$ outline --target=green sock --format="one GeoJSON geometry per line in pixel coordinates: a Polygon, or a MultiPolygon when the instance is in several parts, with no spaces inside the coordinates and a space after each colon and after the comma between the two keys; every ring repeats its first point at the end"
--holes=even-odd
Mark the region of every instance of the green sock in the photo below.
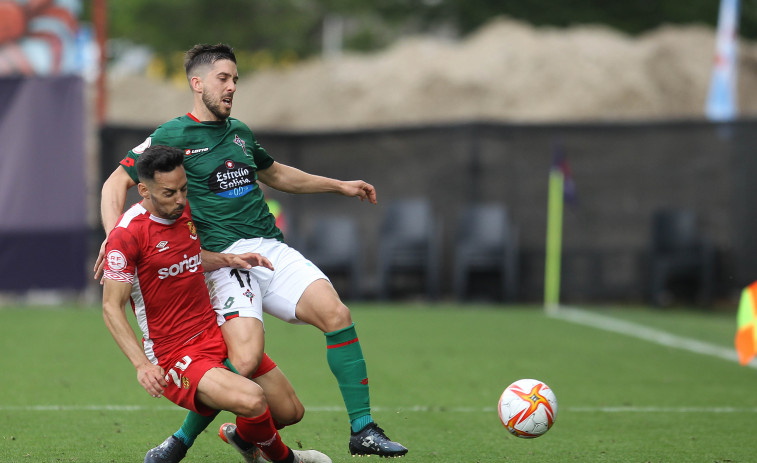
{"type": "Polygon", "coordinates": [[[219,412],[217,412],[209,416],[204,416],[192,411],[190,411],[187,415],[182,426],[174,435],[178,439],[188,446],[186,447],[191,447],[199,434],[206,429],[209,424],[215,419],[219,412]]]}
{"type": "MultiPolygon", "coordinates": [[[[187,447],[191,447],[197,437],[215,418],[219,412],[217,412],[210,416],[204,416],[194,412],[190,411],[187,415],[182,426],[173,436],[182,441],[187,447]]],[[[238,372],[227,358],[223,363],[232,371],[238,374],[238,372]]]]}
{"type": "Polygon", "coordinates": [[[233,372],[237,374],[239,374],[239,373],[235,367],[232,364],[228,358],[224,360],[223,364],[233,372]]]}
{"type": "Polygon", "coordinates": [[[354,431],[358,431],[373,420],[370,417],[370,403],[367,370],[361,347],[353,323],[349,327],[325,334],[327,343],[327,360],[331,370],[337,380],[354,431]]]}

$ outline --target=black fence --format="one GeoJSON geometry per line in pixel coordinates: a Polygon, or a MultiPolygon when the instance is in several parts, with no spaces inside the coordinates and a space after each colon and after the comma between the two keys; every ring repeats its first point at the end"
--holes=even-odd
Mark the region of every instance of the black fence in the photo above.
{"type": "MultiPolygon", "coordinates": [[[[505,206],[519,233],[517,301],[541,301],[543,292],[548,175],[555,153],[562,150],[568,161],[576,188],[576,201],[564,207],[562,300],[568,302],[644,301],[650,297],[650,272],[652,217],[660,209],[683,209],[695,212],[698,227],[715,249],[712,295],[704,303],[733,299],[741,288],[757,278],[757,209],[751,203],[757,196],[757,157],[750,151],[757,141],[757,121],[745,120],[724,125],[698,121],[532,125],[482,123],[328,132],[257,132],[258,140],[276,160],[315,174],[344,179],[363,179],[376,186],[380,205],[376,207],[334,195],[290,195],[270,190],[269,197],[280,202],[288,219],[287,239],[297,246],[321,217],[348,216],[357,223],[361,252],[360,294],[364,297],[380,297],[377,288],[378,245],[381,222],[390,201],[407,198],[425,198],[430,202],[441,236],[440,291],[442,298],[452,296],[456,228],[461,213],[474,203],[497,203],[505,206]]],[[[143,141],[153,128],[107,126],[101,130],[103,179],[109,175],[126,152],[143,141]]],[[[681,298],[696,294],[696,282],[683,283],[681,298]]]]}

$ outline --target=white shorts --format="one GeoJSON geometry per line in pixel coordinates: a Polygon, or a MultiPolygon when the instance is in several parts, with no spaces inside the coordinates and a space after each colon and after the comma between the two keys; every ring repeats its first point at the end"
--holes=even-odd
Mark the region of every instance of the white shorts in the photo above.
{"type": "Polygon", "coordinates": [[[263,311],[288,323],[301,324],[305,323],[297,319],[295,312],[296,305],[306,288],[315,281],[321,279],[328,279],[325,274],[296,250],[275,239],[256,238],[239,240],[221,252],[238,254],[248,252],[258,253],[270,259],[275,271],[262,267],[254,267],[248,270],[224,268],[204,273],[213,307],[216,312],[219,325],[232,318],[238,317],[253,317],[263,321],[263,311]]]}

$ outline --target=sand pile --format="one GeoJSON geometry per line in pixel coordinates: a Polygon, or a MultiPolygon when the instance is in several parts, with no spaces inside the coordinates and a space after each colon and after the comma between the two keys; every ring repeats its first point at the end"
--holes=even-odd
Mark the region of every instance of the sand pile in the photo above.
{"type": "MultiPolygon", "coordinates": [[[[383,52],[367,55],[347,55],[331,60],[313,59],[286,70],[272,70],[241,77],[232,114],[257,129],[301,129],[312,130],[476,120],[535,122],[701,118],[714,55],[714,30],[701,26],[667,26],[634,38],[604,27],[538,28],[501,17],[460,42],[424,37],[406,38],[383,52]]],[[[188,87],[133,77],[111,82],[109,121],[152,126],[192,109],[188,87]]],[[[739,81],[741,114],[757,113],[757,46],[741,40],[739,81]]]]}

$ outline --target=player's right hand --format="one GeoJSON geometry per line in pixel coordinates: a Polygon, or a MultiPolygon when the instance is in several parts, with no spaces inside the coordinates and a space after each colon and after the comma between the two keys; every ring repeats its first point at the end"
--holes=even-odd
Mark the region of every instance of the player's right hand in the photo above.
{"type": "MultiPolygon", "coordinates": [[[[107,237],[102,243],[93,269],[94,275],[94,279],[96,280],[101,278],[103,273],[104,265],[105,248],[107,241],[107,237]]],[[[101,282],[102,285],[102,279],[101,282]]]]}
{"type": "Polygon", "coordinates": [[[150,363],[146,363],[137,367],[137,376],[138,380],[145,390],[153,397],[158,398],[162,397],[164,390],[168,385],[165,379],[165,372],[161,366],[150,363]]]}

